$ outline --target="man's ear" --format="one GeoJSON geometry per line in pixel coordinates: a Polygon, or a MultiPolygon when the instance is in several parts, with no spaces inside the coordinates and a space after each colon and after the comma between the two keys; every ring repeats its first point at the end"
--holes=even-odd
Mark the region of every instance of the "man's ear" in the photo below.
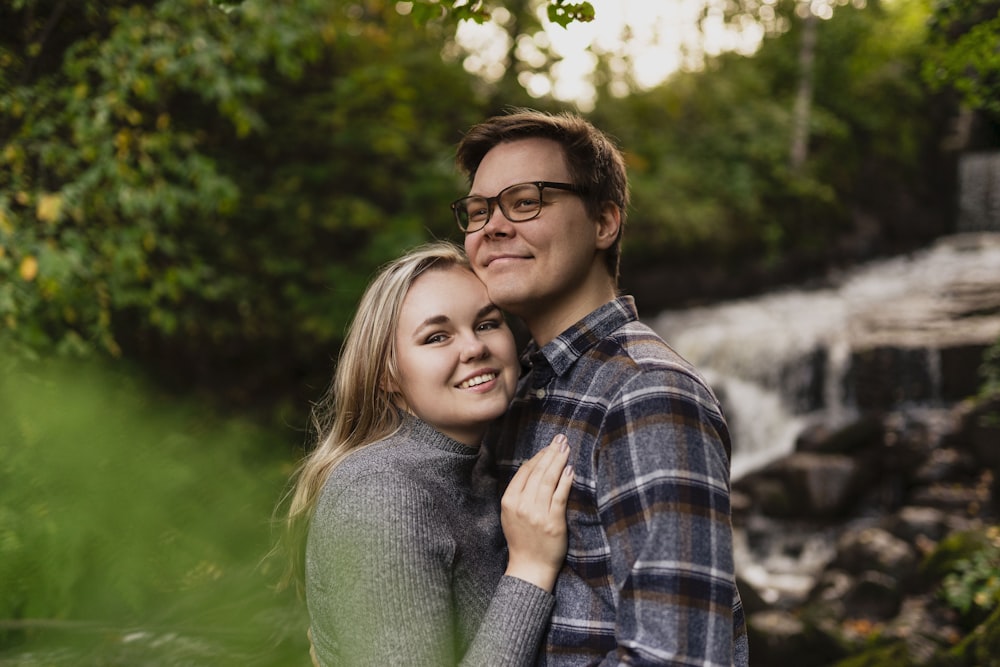
{"type": "Polygon", "coordinates": [[[596,237],[598,250],[605,250],[611,247],[618,238],[621,226],[621,210],[619,206],[609,200],[602,205],[600,212],[596,221],[597,227],[597,233],[596,237]]]}

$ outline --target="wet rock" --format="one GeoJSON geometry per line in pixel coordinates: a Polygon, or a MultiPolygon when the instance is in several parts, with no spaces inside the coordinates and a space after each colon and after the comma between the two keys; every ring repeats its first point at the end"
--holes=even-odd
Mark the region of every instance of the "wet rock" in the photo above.
{"type": "Polygon", "coordinates": [[[958,401],[966,399],[977,394],[980,387],[980,380],[978,371],[984,355],[990,343],[982,342],[942,347],[939,351],[940,383],[939,400],[950,401],[958,401]]]}
{"type": "Polygon", "coordinates": [[[856,499],[858,490],[864,485],[869,472],[857,459],[841,455],[798,452],[788,456],[775,467],[776,472],[784,482],[791,498],[789,510],[796,516],[830,517],[839,515],[849,508],[856,499]]]}
{"type": "Polygon", "coordinates": [[[945,537],[953,528],[953,524],[949,518],[949,514],[937,508],[908,506],[903,508],[883,521],[883,526],[894,536],[910,544],[916,544],[923,540],[928,540],[936,543],[945,537]]]}
{"type": "Polygon", "coordinates": [[[845,593],[844,604],[846,614],[851,618],[857,619],[861,618],[873,621],[886,621],[895,617],[899,612],[902,601],[902,596],[899,590],[897,580],[884,573],[870,570],[862,573],[853,583],[845,593]]]}
{"type": "Polygon", "coordinates": [[[858,530],[848,530],[839,538],[837,546],[837,554],[834,560],[834,565],[850,573],[859,574],[870,570],[883,573],[893,577],[898,581],[915,571],[918,561],[914,549],[906,542],[894,536],[886,530],[876,527],[869,527],[858,530]]]}
{"type": "Polygon", "coordinates": [[[881,415],[874,413],[867,413],[842,426],[837,427],[825,422],[817,422],[809,425],[797,436],[795,448],[797,452],[848,454],[880,445],[883,440],[884,427],[881,415]]]}
{"type": "Polygon", "coordinates": [[[829,569],[823,572],[809,596],[809,603],[836,603],[842,604],[845,597],[852,586],[854,581],[853,577],[843,570],[829,569]]]}
{"type": "Polygon", "coordinates": [[[759,612],[750,616],[748,620],[748,639],[754,667],[785,667],[789,665],[800,667],[819,667],[830,664],[843,654],[842,650],[827,636],[810,628],[798,617],[788,612],[777,610],[759,612]]]}
{"type": "Polygon", "coordinates": [[[860,410],[871,411],[891,409],[905,402],[930,402],[934,397],[934,361],[928,349],[884,345],[857,349],[852,351],[850,376],[856,405],[860,410]]]}
{"type": "Polygon", "coordinates": [[[914,472],[913,479],[914,483],[925,486],[957,479],[970,479],[977,467],[971,453],[963,452],[953,448],[940,448],[933,451],[919,468],[914,472]]]}
{"type": "Polygon", "coordinates": [[[969,151],[961,154],[958,163],[958,178],[959,186],[957,228],[963,231],[1000,230],[1000,156],[1000,151],[969,151]]]}
{"type": "Polygon", "coordinates": [[[968,516],[978,514],[983,505],[990,502],[988,490],[954,483],[937,483],[915,489],[910,495],[909,502],[914,505],[926,506],[961,515],[968,516]]]}
{"type": "Polygon", "coordinates": [[[1000,395],[976,401],[967,401],[960,404],[956,410],[960,425],[953,439],[954,444],[970,451],[979,463],[995,471],[1000,471],[1000,395]]]}
{"type": "Polygon", "coordinates": [[[954,613],[943,607],[932,596],[924,595],[905,598],[895,618],[885,626],[884,635],[901,640],[907,648],[907,652],[914,664],[927,664],[939,650],[952,646],[961,638],[961,630],[956,626],[954,613]]]}
{"type": "Polygon", "coordinates": [[[752,507],[763,515],[773,517],[788,517],[793,515],[794,503],[785,484],[779,479],[770,477],[765,474],[758,474],[741,479],[735,486],[740,494],[751,499],[752,507]]]}

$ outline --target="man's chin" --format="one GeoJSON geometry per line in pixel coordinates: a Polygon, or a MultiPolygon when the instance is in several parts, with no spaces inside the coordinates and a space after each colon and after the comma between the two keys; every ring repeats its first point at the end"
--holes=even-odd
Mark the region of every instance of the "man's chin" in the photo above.
{"type": "Polygon", "coordinates": [[[493,281],[493,286],[487,283],[487,293],[491,301],[496,305],[505,311],[509,311],[513,305],[516,309],[516,305],[524,299],[523,291],[517,286],[508,284],[513,281],[505,280],[493,281]]]}

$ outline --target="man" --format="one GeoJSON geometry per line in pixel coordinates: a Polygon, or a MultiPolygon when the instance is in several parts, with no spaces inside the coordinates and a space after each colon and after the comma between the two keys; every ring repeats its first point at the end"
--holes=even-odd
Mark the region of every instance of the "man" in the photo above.
{"type": "Polygon", "coordinates": [[[555,590],[556,606],[538,661],[540,665],[747,665],[746,625],[734,574],[729,477],[730,436],[719,402],[697,372],[639,320],[631,297],[617,295],[620,245],[629,197],[623,155],[604,134],[579,117],[518,110],[475,125],[458,144],[457,163],[470,179],[470,195],[452,204],[473,267],[497,305],[522,319],[533,339],[524,355],[529,368],[520,383],[510,410],[486,440],[503,486],[521,463],[558,433],[566,434],[573,449],[574,487],[568,504],[569,551],[555,590]]]}

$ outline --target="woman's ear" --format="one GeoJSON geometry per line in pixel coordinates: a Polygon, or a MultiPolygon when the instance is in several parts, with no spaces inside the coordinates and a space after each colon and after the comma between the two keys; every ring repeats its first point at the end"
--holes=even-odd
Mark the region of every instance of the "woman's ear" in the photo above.
{"type": "Polygon", "coordinates": [[[611,201],[607,201],[602,206],[596,220],[597,228],[596,240],[598,250],[605,250],[611,247],[618,238],[621,227],[621,210],[619,206],[611,201]]]}

